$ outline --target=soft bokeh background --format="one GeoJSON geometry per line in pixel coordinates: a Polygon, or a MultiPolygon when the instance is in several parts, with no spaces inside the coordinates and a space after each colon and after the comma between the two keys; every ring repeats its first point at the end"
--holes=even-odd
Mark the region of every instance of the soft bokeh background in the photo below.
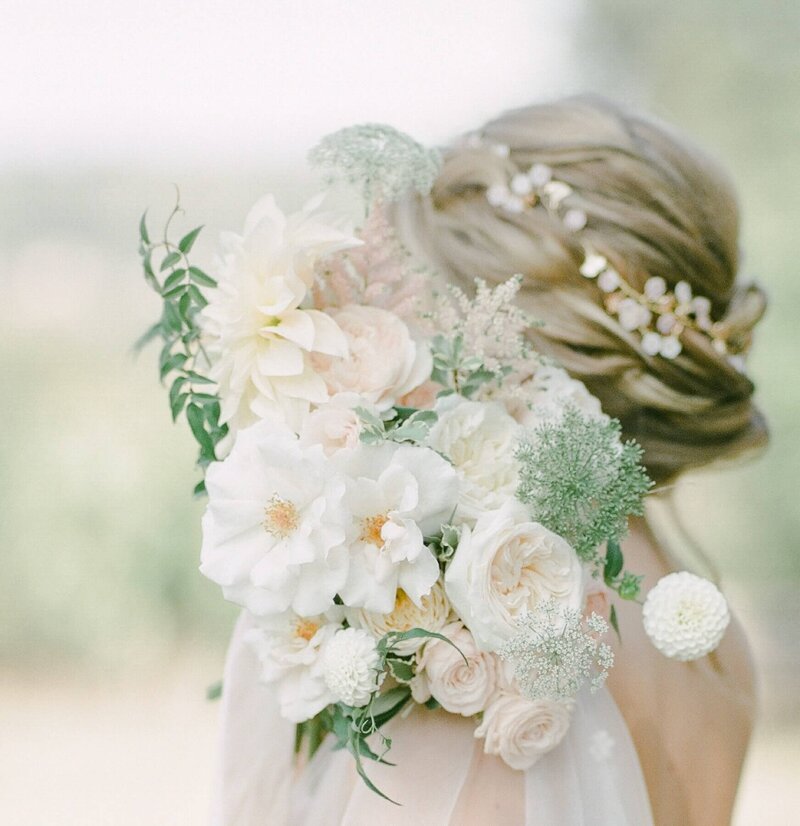
{"type": "Polygon", "coordinates": [[[312,190],[302,155],[322,133],[355,121],[386,120],[428,142],[440,142],[510,106],[577,91],[597,91],[640,106],[677,124],[727,163],[742,195],[745,268],[768,287],[773,301],[750,365],[773,430],[772,447],[759,462],[686,480],[679,494],[680,509],[695,538],[723,573],[727,591],[752,641],[761,679],[761,717],[740,796],[735,826],[789,824],[800,809],[797,774],[800,769],[800,634],[797,478],[800,456],[797,370],[800,286],[795,273],[800,194],[800,4],[765,0],[698,0],[680,4],[634,0],[517,0],[500,3],[469,0],[315,0],[165,0],[111,1],[5,0],[0,35],[0,379],[4,388],[0,446],[0,823],[27,824],[202,824],[207,809],[217,710],[203,698],[205,686],[217,679],[234,613],[196,572],[201,504],[192,500],[194,449],[184,428],[172,426],[151,350],[134,360],[130,345],[159,309],[136,269],[136,222],[146,206],[157,224],[172,204],[177,182],[187,214],[184,226],[209,225],[196,249],[209,258],[219,228],[238,228],[250,203],[269,189],[293,206],[312,190]]]}

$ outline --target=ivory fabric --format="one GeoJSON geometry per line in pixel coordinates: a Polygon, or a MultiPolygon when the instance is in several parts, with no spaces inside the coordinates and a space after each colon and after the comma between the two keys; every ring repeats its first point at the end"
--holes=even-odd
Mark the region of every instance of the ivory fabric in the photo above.
{"type": "Polygon", "coordinates": [[[652,826],[653,820],[639,761],[621,715],[607,690],[582,693],[577,699],[573,721],[565,740],[525,772],[513,771],[498,758],[483,754],[482,741],[474,738],[475,720],[417,707],[391,721],[385,731],[394,740],[388,758],[395,767],[366,761],[366,769],[377,786],[400,805],[392,805],[368,789],[357,775],[351,755],[323,744],[313,759],[300,770],[293,767],[293,726],[280,717],[273,690],[257,681],[257,659],[241,639],[248,620],[243,616],[236,626],[226,665],[222,705],[220,761],[211,826],[474,826],[497,823],[518,826],[652,826]]]}

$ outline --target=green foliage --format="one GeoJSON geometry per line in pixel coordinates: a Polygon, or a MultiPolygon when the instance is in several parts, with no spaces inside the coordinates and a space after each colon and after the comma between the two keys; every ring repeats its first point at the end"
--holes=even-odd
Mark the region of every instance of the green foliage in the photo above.
{"type": "Polygon", "coordinates": [[[436,335],[431,342],[433,362],[432,380],[442,385],[448,391],[470,399],[483,385],[493,382],[499,385],[505,376],[510,372],[510,368],[501,367],[496,370],[489,370],[481,359],[474,355],[468,355],[465,351],[463,333],[458,333],[451,337],[440,334],[436,335]]]}
{"type": "MultiPolygon", "coordinates": [[[[181,208],[178,201],[165,224],[162,241],[152,242],[144,213],[139,224],[139,250],[146,282],[163,300],[161,319],[146,331],[135,344],[137,351],[158,337],[163,341],[158,363],[160,380],[169,386],[168,398],[173,422],[183,413],[199,448],[198,464],[203,469],[216,458],[216,446],[227,433],[227,425],[220,423],[220,403],[218,395],[212,391],[214,383],[202,371],[210,363],[202,343],[198,314],[208,303],[201,288],[216,288],[216,281],[198,267],[191,264],[188,257],[202,229],[197,226],[174,243],[169,237],[170,223],[181,208]]],[[[202,481],[195,487],[195,494],[205,492],[202,481]]]]}
{"type": "Polygon", "coordinates": [[[325,137],[309,153],[309,163],[326,171],[327,180],[332,183],[341,180],[360,189],[364,202],[367,206],[377,199],[396,200],[412,189],[422,194],[429,192],[440,168],[441,160],[438,151],[428,149],[415,141],[409,136],[385,124],[363,124],[342,129],[325,137]]]}
{"type": "MultiPolygon", "coordinates": [[[[520,465],[520,480],[516,496],[530,507],[533,517],[551,530],[568,540],[582,560],[601,566],[597,548],[605,541],[617,542],[626,532],[628,515],[642,515],[643,498],[652,484],[640,462],[642,450],[635,442],[621,443],[619,422],[585,417],[571,405],[561,419],[545,422],[521,440],[515,453],[520,465]]],[[[622,569],[622,552],[612,546],[611,558],[607,561],[613,582],[622,569]]],[[[625,594],[632,593],[632,580],[623,576],[625,594]]]]}
{"type": "Polygon", "coordinates": [[[223,680],[219,680],[207,686],[206,693],[206,699],[209,701],[215,701],[221,698],[223,689],[223,680]]]}
{"type": "Polygon", "coordinates": [[[424,443],[432,426],[437,420],[437,415],[434,411],[403,407],[395,407],[385,412],[382,416],[378,416],[363,408],[359,407],[355,409],[362,422],[360,440],[367,444],[377,444],[384,441],[407,442],[414,444],[420,444],[424,443]]]}
{"type": "Polygon", "coordinates": [[[425,543],[441,563],[446,563],[451,560],[457,548],[460,537],[460,529],[452,524],[443,524],[441,527],[441,532],[435,536],[425,537],[425,543]]]}
{"type": "Polygon", "coordinates": [[[401,684],[382,692],[379,688],[374,691],[368,703],[361,707],[353,707],[340,703],[329,706],[312,719],[298,725],[295,742],[295,751],[299,752],[307,742],[309,755],[313,755],[328,733],[333,734],[336,749],[348,749],[355,759],[357,772],[369,789],[390,802],[397,804],[376,787],[365,772],[362,757],[392,766],[385,758],[393,742],[380,731],[382,727],[402,711],[411,698],[411,689],[406,685],[414,676],[413,659],[398,654],[395,649],[398,643],[409,639],[434,638],[445,642],[458,650],[467,665],[467,660],[454,643],[443,635],[420,628],[415,628],[404,632],[389,632],[380,639],[376,646],[379,656],[379,661],[376,670],[378,674],[388,673],[401,684]],[[374,751],[368,741],[372,736],[378,736],[381,748],[379,752],[374,751]]]}

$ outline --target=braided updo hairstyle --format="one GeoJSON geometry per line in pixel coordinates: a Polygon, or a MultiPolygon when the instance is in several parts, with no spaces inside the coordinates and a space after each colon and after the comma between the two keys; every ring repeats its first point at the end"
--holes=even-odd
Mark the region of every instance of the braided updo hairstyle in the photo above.
{"type": "Polygon", "coordinates": [[[762,446],[767,437],[764,421],[752,402],[753,385],[702,333],[687,328],[681,335],[682,353],[673,360],[644,353],[640,335],[626,330],[604,309],[602,295],[595,283],[579,275],[585,245],[602,254],[630,285],[641,292],[648,277],[662,276],[671,290],[681,280],[712,302],[711,318],[722,324],[729,339],[745,346],[766,305],[759,288],[737,282],[738,210],[730,182],[714,162],[665,126],[600,99],[581,97],[514,110],[483,127],[480,145],[459,145],[445,151],[443,168],[429,196],[411,198],[397,206],[394,217],[400,238],[454,282],[468,290],[477,276],[496,283],[518,272],[524,276],[521,300],[528,312],[545,323],[529,332],[534,344],[587,385],[609,414],[621,420],[624,433],[643,445],[648,472],[661,483],[682,471],[762,446]],[[573,188],[567,206],[586,212],[587,225],[577,233],[543,208],[532,207],[516,215],[489,205],[486,188],[503,183],[536,163],[549,165],[555,178],[573,188]],[[491,149],[494,144],[510,147],[507,157],[491,149]]]}

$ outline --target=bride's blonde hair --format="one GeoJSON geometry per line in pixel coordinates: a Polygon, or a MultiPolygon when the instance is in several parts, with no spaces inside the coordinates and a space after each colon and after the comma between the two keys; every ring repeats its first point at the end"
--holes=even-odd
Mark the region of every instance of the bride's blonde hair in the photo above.
{"type": "Polygon", "coordinates": [[[461,144],[445,151],[443,167],[430,195],[400,203],[394,215],[400,238],[461,286],[471,286],[475,276],[498,282],[517,272],[524,275],[522,302],[544,325],[530,332],[535,344],[588,386],[611,415],[620,419],[625,433],[643,445],[648,472],[662,483],[685,469],[762,446],[767,439],[764,421],[752,403],[753,383],[712,347],[710,338],[695,330],[684,330],[682,352],[675,360],[645,354],[640,336],[626,330],[604,309],[601,290],[579,273],[586,245],[605,256],[636,291],[652,276],[662,276],[671,289],[681,280],[712,302],[711,315],[732,339],[746,342],[765,308],[765,298],[757,286],[741,286],[736,278],[738,262],[738,208],[729,180],[714,162],[663,125],[597,98],[582,97],[513,110],[483,127],[480,145],[461,144]],[[487,187],[507,184],[512,175],[537,163],[549,165],[555,178],[574,189],[568,205],[585,212],[589,221],[579,232],[572,231],[546,210],[533,207],[516,215],[490,205],[486,197],[487,187]],[[510,147],[507,156],[496,151],[497,145],[510,147]]]}

